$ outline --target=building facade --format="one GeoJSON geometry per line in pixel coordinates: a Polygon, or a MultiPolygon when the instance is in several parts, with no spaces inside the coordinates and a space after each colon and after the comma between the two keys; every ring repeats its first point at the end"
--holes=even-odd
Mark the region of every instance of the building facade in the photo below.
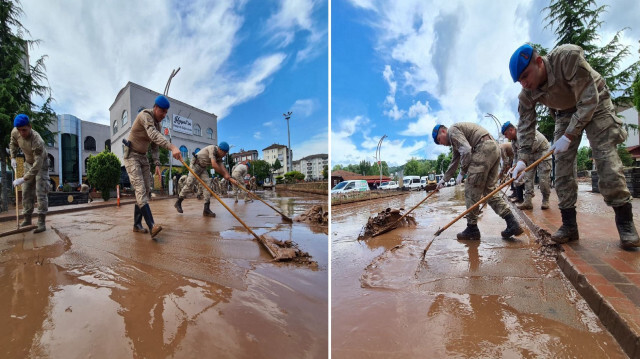
{"type": "MultiPolygon", "coordinates": [[[[192,157],[192,153],[197,152],[204,147],[217,143],[217,116],[175,99],[168,97],[171,105],[165,118],[162,122],[162,131],[169,130],[171,142],[179,148],[185,160],[192,157]]],[[[149,108],[153,108],[154,100],[160,94],[156,92],[129,81],[124,88],[120,90],[110,108],[110,137],[112,145],[112,151],[122,162],[124,151],[123,139],[127,139],[133,122],[140,111],[149,108]]],[[[180,162],[169,156],[172,165],[182,166],[180,162]]]]}
{"type": "Polygon", "coordinates": [[[56,119],[47,128],[52,132],[57,133],[55,142],[46,144],[50,178],[56,186],[67,182],[73,187],[83,182],[83,177],[86,177],[87,162],[90,155],[96,155],[105,149],[110,149],[111,145],[108,126],[82,120],[70,114],[57,115],[56,119]]]}
{"type": "Polygon", "coordinates": [[[246,151],[242,149],[237,153],[230,154],[235,164],[246,160],[253,161],[258,159],[258,151],[256,150],[252,150],[246,151]]]}
{"type": "Polygon", "coordinates": [[[315,154],[308,156],[304,157],[297,161],[293,161],[293,170],[298,171],[305,174],[305,180],[311,181],[312,180],[320,180],[324,179],[322,172],[325,166],[328,166],[328,154],[315,154]]]}
{"type": "Polygon", "coordinates": [[[275,143],[262,150],[263,154],[263,159],[271,165],[273,165],[277,159],[282,166],[279,170],[273,172],[273,176],[280,176],[285,174],[287,170],[285,169],[290,168],[290,157],[286,155],[288,153],[292,155],[292,151],[287,151],[287,146],[281,145],[275,143]]]}

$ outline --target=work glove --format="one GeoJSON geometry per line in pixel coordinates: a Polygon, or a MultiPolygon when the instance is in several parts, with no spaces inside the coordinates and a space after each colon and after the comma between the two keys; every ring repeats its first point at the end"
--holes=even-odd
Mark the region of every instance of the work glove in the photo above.
{"type": "Polygon", "coordinates": [[[11,166],[14,170],[15,171],[17,166],[17,162],[15,158],[11,158],[11,166]]]}
{"type": "Polygon", "coordinates": [[[456,178],[456,184],[459,185],[461,184],[463,179],[464,175],[460,172],[456,178]]]}
{"type": "Polygon", "coordinates": [[[436,190],[440,190],[441,188],[445,187],[445,183],[447,183],[443,180],[445,179],[441,179],[438,183],[436,189],[436,190]]]}
{"type": "Polygon", "coordinates": [[[556,154],[561,153],[567,151],[571,141],[566,135],[564,135],[559,139],[550,147],[550,151],[554,151],[556,154]]]}
{"type": "Polygon", "coordinates": [[[25,184],[25,182],[24,178],[18,178],[14,180],[13,183],[14,186],[19,186],[23,184],[24,182],[25,184]]]}
{"type": "Polygon", "coordinates": [[[526,164],[522,161],[518,161],[516,165],[513,169],[511,174],[513,179],[516,179],[514,180],[519,181],[522,176],[524,175],[524,171],[522,171],[526,168],[526,164]]]}

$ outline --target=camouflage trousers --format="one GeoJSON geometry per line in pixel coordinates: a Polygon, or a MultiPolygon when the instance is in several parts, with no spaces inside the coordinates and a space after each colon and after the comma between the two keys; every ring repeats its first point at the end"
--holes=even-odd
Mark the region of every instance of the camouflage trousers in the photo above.
{"type": "MultiPolygon", "coordinates": [[[[201,192],[204,197],[205,203],[210,203],[211,199],[211,195],[209,191],[203,188],[202,189],[202,185],[195,177],[190,171],[189,173],[184,186],[180,189],[179,196],[181,198],[186,198],[187,195],[194,192],[194,187],[197,193],[201,192]]],[[[198,164],[196,161],[191,167],[194,173],[196,173],[203,181],[207,186],[211,187],[211,183],[209,175],[206,168],[198,164]]]]}
{"type": "MultiPolygon", "coordinates": [[[[48,214],[49,175],[48,170],[48,166],[44,165],[34,178],[22,184],[22,196],[23,214],[31,215],[34,211],[34,206],[35,200],[37,197],[38,205],[38,214],[48,214]]],[[[24,173],[28,172],[32,167],[32,165],[25,162],[24,165],[24,173]]],[[[43,161],[47,164],[48,164],[48,161],[43,161]]]]}
{"type": "MultiPolygon", "coordinates": [[[[478,144],[472,151],[470,163],[467,173],[467,178],[465,184],[465,204],[467,208],[471,207],[483,197],[494,190],[498,179],[500,162],[500,153],[499,148],[496,142],[492,140],[486,140],[478,144]]],[[[503,218],[512,212],[498,192],[488,200],[489,206],[493,209],[496,214],[503,218]]],[[[480,210],[477,206],[474,210],[466,215],[468,225],[476,225],[480,210]]]]}
{"type": "Polygon", "coordinates": [[[139,207],[142,207],[148,203],[152,192],[152,176],[150,170],[150,166],[146,154],[142,154],[125,149],[124,163],[131,185],[135,192],[136,200],[139,207]]]}
{"type": "MultiPolygon", "coordinates": [[[[630,203],[632,198],[626,184],[622,163],[617,152],[617,145],[626,139],[627,133],[622,127],[622,122],[617,118],[609,101],[608,105],[599,106],[594,114],[592,119],[584,129],[592,149],[592,155],[594,162],[594,167],[597,171],[599,176],[599,188],[606,204],[615,207],[630,203]]],[[[582,135],[571,142],[568,150],[556,155],[555,176],[556,191],[558,196],[560,209],[576,208],[578,186],[577,179],[577,152],[582,135]]],[[[571,113],[566,116],[556,118],[555,123],[554,141],[558,140],[565,132],[571,119],[571,113]]]]}
{"type": "MultiPolygon", "coordinates": [[[[235,188],[234,194],[235,198],[236,202],[237,201],[241,192],[242,192],[243,196],[243,198],[241,198],[245,201],[247,200],[247,196],[246,192],[242,191],[240,188],[236,187],[235,188]]],[[[243,185],[244,183],[244,178],[243,178],[239,176],[233,176],[233,178],[237,181],[239,185],[237,186],[241,186],[246,189],[247,188],[243,185]]]]}
{"type": "MultiPolygon", "coordinates": [[[[538,174],[540,191],[544,199],[548,199],[550,194],[550,174],[552,167],[552,161],[551,157],[549,157],[543,161],[534,169],[525,173],[524,180],[524,197],[534,197],[534,184],[536,172],[538,174]]],[[[532,161],[536,161],[548,152],[548,148],[544,151],[533,153],[532,161]]]]}

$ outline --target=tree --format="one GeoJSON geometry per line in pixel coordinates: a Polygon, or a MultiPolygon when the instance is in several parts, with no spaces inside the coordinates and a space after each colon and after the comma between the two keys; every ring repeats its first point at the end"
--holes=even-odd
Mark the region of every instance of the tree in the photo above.
{"type": "Polygon", "coordinates": [[[285,182],[286,183],[294,183],[298,181],[301,181],[305,179],[305,175],[302,173],[298,171],[290,171],[284,174],[285,182]]]}
{"type": "Polygon", "coordinates": [[[381,161],[381,164],[379,167],[377,162],[374,162],[371,168],[370,175],[380,175],[380,167],[382,168],[382,175],[384,176],[388,176],[389,174],[389,168],[386,162],[387,161],[381,161]]]}
{"type": "Polygon", "coordinates": [[[332,172],[333,171],[343,170],[343,166],[339,164],[337,164],[332,168],[332,172]]]}
{"type": "Polygon", "coordinates": [[[371,162],[365,160],[361,160],[358,167],[358,171],[356,173],[364,175],[371,175],[371,170],[372,166],[371,162]]]}
{"type": "Polygon", "coordinates": [[[106,202],[110,197],[110,191],[115,189],[120,180],[121,168],[121,163],[116,155],[106,150],[95,156],[91,156],[88,158],[87,171],[87,179],[93,186],[93,187],[102,192],[102,197],[106,202]]]}
{"type": "Polygon", "coordinates": [[[419,175],[419,162],[414,158],[413,158],[405,164],[404,169],[404,174],[405,176],[412,175],[419,175]]]}
{"type": "Polygon", "coordinates": [[[251,164],[252,170],[257,182],[263,182],[266,178],[270,178],[271,173],[270,171],[270,167],[269,163],[263,160],[256,160],[251,162],[251,164]]]}
{"type": "Polygon", "coordinates": [[[323,167],[322,174],[324,180],[328,179],[328,165],[324,165],[323,167]]]}
{"type": "Polygon", "coordinates": [[[275,172],[276,172],[283,167],[279,159],[276,159],[274,163],[271,166],[272,170],[275,172]]]}
{"type": "Polygon", "coordinates": [[[46,56],[40,57],[33,65],[26,63],[28,58],[27,50],[38,44],[39,40],[28,40],[23,38],[30,33],[23,27],[19,19],[23,14],[18,1],[0,0],[0,150],[0,173],[3,190],[0,194],[0,211],[8,211],[8,198],[11,187],[9,175],[6,170],[8,154],[6,150],[9,145],[11,131],[13,127],[13,118],[20,113],[28,115],[33,128],[41,135],[46,143],[53,142],[54,134],[46,128],[56,115],[50,106],[52,100],[50,88],[42,83],[47,83],[44,60],[46,56]],[[31,99],[44,99],[43,104],[39,106],[31,99]]]}
{"type": "Polygon", "coordinates": [[[592,157],[592,151],[590,147],[582,147],[578,149],[577,156],[576,161],[577,159],[577,169],[578,171],[587,170],[591,170],[593,166],[592,157]]]}
{"type": "MultiPolygon", "coordinates": [[[[169,163],[169,152],[166,148],[160,147],[159,150],[159,161],[161,165],[168,165],[169,163]]],[[[150,166],[151,173],[155,173],[155,162],[152,157],[151,151],[147,151],[147,156],[150,166]]]]}
{"type": "Polygon", "coordinates": [[[637,111],[640,112],[640,75],[636,77],[636,80],[632,86],[633,90],[633,103],[637,111]]]}
{"type": "Polygon", "coordinates": [[[632,156],[623,144],[618,144],[617,149],[618,154],[624,166],[633,166],[635,161],[632,156]]]}

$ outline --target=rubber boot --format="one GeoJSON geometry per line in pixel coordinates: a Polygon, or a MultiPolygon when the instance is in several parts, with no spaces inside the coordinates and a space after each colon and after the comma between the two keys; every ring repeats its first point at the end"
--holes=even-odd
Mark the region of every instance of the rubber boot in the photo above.
{"type": "Polygon", "coordinates": [[[21,227],[33,224],[32,223],[32,214],[26,214],[25,213],[23,222],[20,223],[20,227],[21,227]]]}
{"type": "Polygon", "coordinates": [[[136,204],[134,208],[134,219],[133,232],[146,233],[148,233],[148,230],[142,226],[141,222],[142,220],[142,213],[139,206],[136,204]]]}
{"type": "Polygon", "coordinates": [[[174,206],[179,213],[183,213],[183,208],[182,210],[181,204],[184,199],[184,198],[179,197],[174,206]]]}
{"type": "Polygon", "coordinates": [[[621,243],[621,247],[625,249],[630,249],[636,247],[640,247],[640,239],[636,230],[633,219],[632,207],[631,203],[627,203],[617,207],[613,207],[615,212],[615,220],[621,243]]]}
{"type": "Polygon", "coordinates": [[[516,198],[515,203],[522,203],[524,200],[524,185],[520,185],[522,186],[516,186],[516,191],[517,195],[516,198]]]}
{"type": "Polygon", "coordinates": [[[508,238],[522,234],[524,231],[523,229],[518,222],[513,214],[514,213],[509,213],[508,215],[504,217],[505,222],[506,220],[507,228],[503,231],[501,232],[501,236],[504,238],[508,238]]]}
{"type": "Polygon", "coordinates": [[[464,231],[457,234],[457,239],[460,240],[480,240],[481,236],[480,232],[478,228],[477,224],[468,224],[465,230],[464,231]]]}
{"type": "Polygon", "coordinates": [[[210,203],[205,203],[204,205],[203,216],[208,217],[216,217],[216,214],[210,210],[210,203]]]}
{"type": "Polygon", "coordinates": [[[553,242],[561,244],[566,243],[572,241],[579,240],[579,233],[576,220],[576,212],[575,208],[571,208],[567,209],[560,209],[562,218],[562,225],[550,238],[553,242]]]}
{"type": "Polygon", "coordinates": [[[45,223],[46,219],[46,214],[38,214],[38,218],[37,227],[34,231],[34,233],[39,233],[45,231],[46,229],[45,223]]]}
{"type": "Polygon", "coordinates": [[[521,210],[529,210],[533,209],[533,207],[530,196],[525,196],[524,201],[521,203],[517,205],[517,208],[521,210]]]}
{"type": "Polygon", "coordinates": [[[155,224],[153,218],[150,208],[148,204],[145,204],[144,206],[140,208],[142,215],[145,220],[146,223],[149,228],[151,237],[153,238],[162,230],[162,226],[155,224]]]}
{"type": "Polygon", "coordinates": [[[548,209],[549,209],[549,197],[548,195],[546,196],[543,195],[543,197],[541,205],[541,209],[545,210],[548,209]]]}

